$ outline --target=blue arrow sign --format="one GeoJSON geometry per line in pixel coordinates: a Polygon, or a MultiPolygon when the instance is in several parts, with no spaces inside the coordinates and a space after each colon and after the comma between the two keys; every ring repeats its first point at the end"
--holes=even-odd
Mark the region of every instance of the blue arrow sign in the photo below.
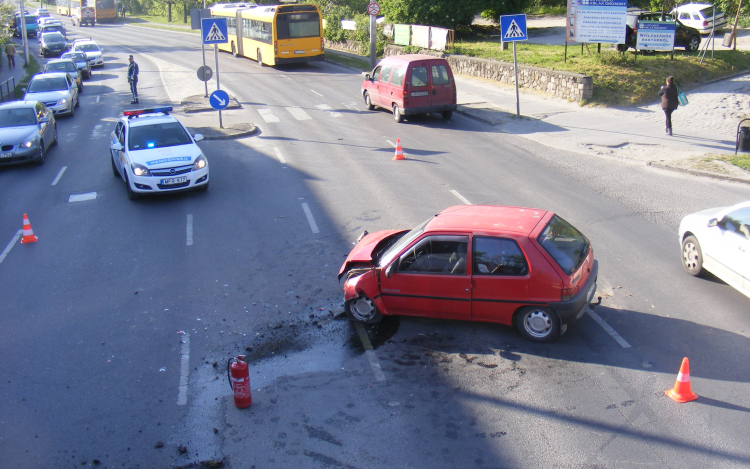
{"type": "Polygon", "coordinates": [[[203,18],[201,21],[201,26],[202,44],[219,44],[228,42],[227,35],[227,18],[203,18]]]}
{"type": "Polygon", "coordinates": [[[527,32],[526,14],[516,14],[514,15],[506,15],[500,16],[501,28],[501,40],[504,42],[509,42],[526,40],[528,39],[527,32]]]}
{"type": "Polygon", "coordinates": [[[229,101],[229,97],[226,91],[220,90],[216,90],[212,92],[209,98],[209,102],[212,107],[217,110],[222,110],[228,107],[229,101]]]}

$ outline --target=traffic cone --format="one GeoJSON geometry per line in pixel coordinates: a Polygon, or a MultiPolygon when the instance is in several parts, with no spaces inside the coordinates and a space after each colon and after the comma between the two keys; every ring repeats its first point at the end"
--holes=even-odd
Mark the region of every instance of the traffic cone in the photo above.
{"type": "Polygon", "coordinates": [[[25,213],[23,216],[23,235],[21,243],[32,243],[37,241],[38,239],[34,234],[28,218],[25,213]]]}
{"type": "Polygon", "coordinates": [[[394,157],[393,160],[405,160],[405,158],[403,154],[403,151],[401,146],[400,139],[397,139],[397,144],[394,157]]]}
{"type": "Polygon", "coordinates": [[[687,356],[683,360],[673,389],[665,391],[666,395],[678,403],[683,403],[698,399],[698,396],[692,392],[690,382],[689,364],[687,356]]]}

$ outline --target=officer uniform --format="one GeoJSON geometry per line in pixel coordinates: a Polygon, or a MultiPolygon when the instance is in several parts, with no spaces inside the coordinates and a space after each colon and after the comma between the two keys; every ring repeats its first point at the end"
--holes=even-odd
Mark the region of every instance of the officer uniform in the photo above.
{"type": "Polygon", "coordinates": [[[140,102],[138,101],[137,84],[138,80],[139,68],[137,64],[134,60],[132,54],[129,58],[129,64],[127,74],[128,81],[130,85],[132,95],[132,99],[131,104],[140,102]]]}

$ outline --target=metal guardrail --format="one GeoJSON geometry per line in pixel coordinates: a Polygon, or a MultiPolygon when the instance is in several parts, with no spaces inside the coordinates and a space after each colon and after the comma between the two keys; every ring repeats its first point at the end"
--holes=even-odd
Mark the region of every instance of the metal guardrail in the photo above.
{"type": "Polygon", "coordinates": [[[16,78],[12,77],[4,82],[0,83],[0,102],[13,101],[15,100],[15,90],[16,86],[15,83],[15,79],[16,78]],[[12,81],[12,87],[10,86],[12,81]]]}

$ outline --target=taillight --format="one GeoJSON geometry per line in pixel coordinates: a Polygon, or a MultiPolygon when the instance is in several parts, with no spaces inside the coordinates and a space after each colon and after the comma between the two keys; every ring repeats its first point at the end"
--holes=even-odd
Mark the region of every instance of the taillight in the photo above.
{"type": "Polygon", "coordinates": [[[563,288],[561,291],[561,301],[568,301],[574,298],[578,292],[579,290],[579,286],[577,286],[573,288],[563,288]]]}
{"type": "Polygon", "coordinates": [[[324,41],[323,37],[321,37],[320,42],[320,48],[322,52],[324,49],[324,41]]]}
{"type": "Polygon", "coordinates": [[[703,21],[703,25],[704,27],[708,26],[708,21],[706,20],[703,21]]]}
{"type": "Polygon", "coordinates": [[[274,51],[275,55],[278,55],[277,41],[274,41],[274,51]]]}

